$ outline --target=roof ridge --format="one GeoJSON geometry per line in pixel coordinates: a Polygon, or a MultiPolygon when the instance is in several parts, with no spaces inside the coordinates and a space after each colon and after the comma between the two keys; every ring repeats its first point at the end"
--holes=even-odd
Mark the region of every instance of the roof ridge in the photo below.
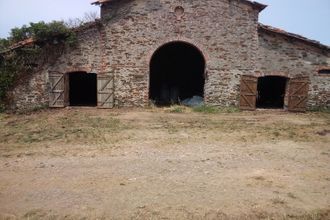
{"type": "Polygon", "coordinates": [[[310,39],[301,35],[289,32],[286,31],[279,28],[274,27],[269,25],[261,24],[263,23],[258,23],[258,28],[263,30],[279,34],[287,36],[298,40],[303,41],[318,47],[322,49],[330,50],[330,46],[323,44],[320,42],[319,41],[310,39]]]}
{"type": "MultiPolygon", "coordinates": [[[[259,2],[248,0],[239,0],[244,2],[250,4],[255,7],[259,9],[261,11],[267,7],[267,5],[259,3],[259,2]]],[[[98,0],[91,3],[93,5],[101,5],[111,1],[113,0],[98,0]]]]}

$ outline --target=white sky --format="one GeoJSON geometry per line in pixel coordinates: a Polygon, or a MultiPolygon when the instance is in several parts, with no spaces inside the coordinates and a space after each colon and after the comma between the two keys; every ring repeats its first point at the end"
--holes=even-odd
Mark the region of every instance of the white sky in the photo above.
{"type": "MultiPolygon", "coordinates": [[[[258,2],[270,5],[260,14],[260,22],[266,24],[283,29],[287,31],[302,35],[309,38],[322,42],[323,44],[330,45],[330,0],[258,0],[258,2]]],[[[81,17],[87,12],[95,11],[99,12],[99,7],[90,5],[92,1],[88,0],[0,0],[0,37],[7,37],[11,28],[15,27],[19,27],[30,22],[37,22],[42,20],[47,21],[57,20],[81,17]]]]}

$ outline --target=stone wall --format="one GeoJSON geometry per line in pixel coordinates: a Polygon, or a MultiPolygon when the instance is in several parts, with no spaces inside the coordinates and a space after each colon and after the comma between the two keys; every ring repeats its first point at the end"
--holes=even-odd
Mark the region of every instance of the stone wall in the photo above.
{"type": "Polygon", "coordinates": [[[329,49],[323,49],[319,47],[300,40],[289,37],[282,34],[274,33],[260,29],[259,32],[259,65],[260,71],[259,75],[276,75],[291,78],[299,76],[307,76],[311,80],[308,97],[308,108],[325,107],[330,107],[330,75],[322,75],[318,74],[319,67],[330,67],[330,54],[329,49]]]}
{"type": "Polygon", "coordinates": [[[148,104],[149,82],[149,64],[152,54],[163,44],[173,41],[184,41],[192,44],[201,50],[206,60],[207,78],[205,84],[205,99],[208,104],[221,105],[236,105],[238,101],[239,81],[241,74],[253,74],[256,68],[258,46],[257,23],[259,11],[250,4],[235,0],[208,0],[198,1],[186,0],[182,1],[172,0],[124,0],[112,2],[102,8],[102,16],[108,37],[107,52],[110,62],[109,70],[115,75],[116,83],[115,97],[117,106],[144,106],[148,104]],[[174,11],[177,6],[183,7],[185,13],[181,18],[177,17],[174,11]]]}
{"type": "Polygon", "coordinates": [[[207,104],[225,106],[238,105],[240,82],[241,75],[278,75],[290,77],[305,75],[309,76],[311,80],[308,105],[310,108],[315,107],[329,106],[329,95],[330,77],[318,75],[317,71],[320,66],[330,66],[329,50],[324,50],[299,40],[295,40],[282,34],[276,34],[258,29],[258,16],[260,8],[254,6],[254,4],[239,0],[203,0],[199,1],[189,0],[115,0],[102,6],[101,10],[102,16],[101,22],[97,22],[78,31],[78,46],[74,48],[66,48],[61,51],[61,56],[49,60],[36,72],[21,80],[13,90],[8,93],[11,109],[25,109],[48,104],[49,90],[49,72],[63,73],[83,71],[89,73],[114,75],[115,107],[147,106],[149,102],[149,63],[154,52],[160,47],[168,42],[181,41],[194,45],[201,51],[206,61],[205,100],[207,104]],[[184,9],[183,15],[178,16],[174,10],[179,6],[184,9]]]}
{"type": "Polygon", "coordinates": [[[78,32],[78,45],[73,48],[67,48],[62,55],[58,58],[54,64],[50,65],[47,69],[48,73],[52,71],[63,73],[77,72],[81,71],[89,73],[103,73],[104,66],[102,64],[103,60],[103,51],[102,49],[104,46],[102,34],[102,27],[96,23],[92,26],[88,27],[78,32]]]}
{"type": "Polygon", "coordinates": [[[35,72],[21,74],[25,77],[20,78],[13,89],[7,93],[8,109],[15,110],[28,110],[49,105],[49,94],[50,90],[49,85],[49,72],[65,73],[79,71],[84,71],[88,73],[98,73],[102,71],[102,67],[101,62],[102,54],[100,38],[100,32],[97,26],[90,26],[78,32],[78,44],[75,48],[70,47],[66,47],[59,45],[54,48],[46,48],[40,56],[39,67],[35,72]]]}
{"type": "Polygon", "coordinates": [[[7,104],[6,108],[10,110],[21,110],[19,111],[27,110],[31,110],[39,107],[48,106],[48,95],[46,75],[45,75],[43,69],[36,72],[24,73],[24,77],[21,77],[15,84],[14,88],[7,93],[7,104]]]}

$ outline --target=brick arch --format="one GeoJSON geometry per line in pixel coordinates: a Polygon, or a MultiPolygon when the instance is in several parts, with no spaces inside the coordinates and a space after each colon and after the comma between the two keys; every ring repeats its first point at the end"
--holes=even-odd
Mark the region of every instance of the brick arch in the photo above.
{"type": "MultiPolygon", "coordinates": [[[[154,59],[153,59],[162,49],[172,45],[177,43],[185,45],[185,47],[189,48],[192,52],[198,56],[199,73],[197,79],[194,75],[195,82],[191,88],[185,88],[185,92],[179,93],[177,95],[178,100],[184,97],[197,94],[201,96],[205,97],[205,86],[208,79],[207,72],[208,63],[209,59],[205,53],[206,50],[194,41],[184,38],[174,38],[170,39],[166,39],[159,42],[157,47],[149,52],[147,61],[148,69],[148,90],[149,98],[156,100],[160,97],[159,92],[151,88],[155,88],[155,86],[151,86],[152,63],[154,59]]],[[[179,82],[182,82],[182,78],[179,77],[179,82]]],[[[181,85],[180,87],[184,88],[185,87],[181,85]]],[[[189,60],[187,64],[189,65],[189,60]]]]}
{"type": "Polygon", "coordinates": [[[168,44],[178,42],[185,43],[192,46],[193,47],[199,51],[202,56],[204,60],[205,66],[205,73],[207,72],[207,68],[209,59],[208,55],[205,53],[206,49],[200,45],[200,44],[193,40],[183,37],[179,37],[175,38],[168,38],[159,42],[158,43],[156,49],[154,49],[150,50],[148,54],[147,59],[148,68],[150,69],[151,60],[152,60],[154,54],[160,49],[164,46],[168,44]]]}

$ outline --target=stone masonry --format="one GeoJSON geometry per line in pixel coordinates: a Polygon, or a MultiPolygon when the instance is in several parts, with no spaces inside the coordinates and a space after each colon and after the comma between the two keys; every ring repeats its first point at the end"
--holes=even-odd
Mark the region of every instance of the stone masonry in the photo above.
{"type": "Polygon", "coordinates": [[[330,76],[318,74],[318,70],[323,67],[330,67],[330,53],[329,48],[325,48],[321,46],[318,47],[297,39],[293,39],[283,34],[273,33],[262,28],[259,28],[259,66],[261,75],[271,75],[284,76],[290,78],[298,76],[308,76],[310,80],[310,87],[308,95],[308,102],[307,104],[309,108],[322,107],[330,107],[330,76]]]}
{"type": "Polygon", "coordinates": [[[114,105],[118,107],[145,106],[149,105],[149,63],[154,52],[163,45],[169,42],[182,41],[193,45],[200,50],[206,61],[206,75],[204,91],[206,104],[224,106],[237,106],[239,102],[240,80],[242,75],[252,75],[256,76],[275,75],[290,77],[301,75],[309,77],[311,82],[308,103],[308,107],[330,107],[329,99],[330,95],[330,75],[318,75],[318,69],[330,66],[330,51],[329,47],[290,36],[285,33],[277,33],[261,27],[258,23],[259,12],[264,9],[264,5],[244,0],[113,0],[100,2],[101,8],[101,20],[84,28],[78,32],[79,43],[76,49],[66,48],[60,57],[48,64],[15,87],[8,95],[10,100],[9,105],[12,109],[22,109],[40,105],[48,105],[49,87],[49,74],[56,72],[62,74],[79,71],[101,75],[110,75],[114,77],[114,105]],[[178,17],[175,11],[178,6],[185,11],[178,17]]]}

